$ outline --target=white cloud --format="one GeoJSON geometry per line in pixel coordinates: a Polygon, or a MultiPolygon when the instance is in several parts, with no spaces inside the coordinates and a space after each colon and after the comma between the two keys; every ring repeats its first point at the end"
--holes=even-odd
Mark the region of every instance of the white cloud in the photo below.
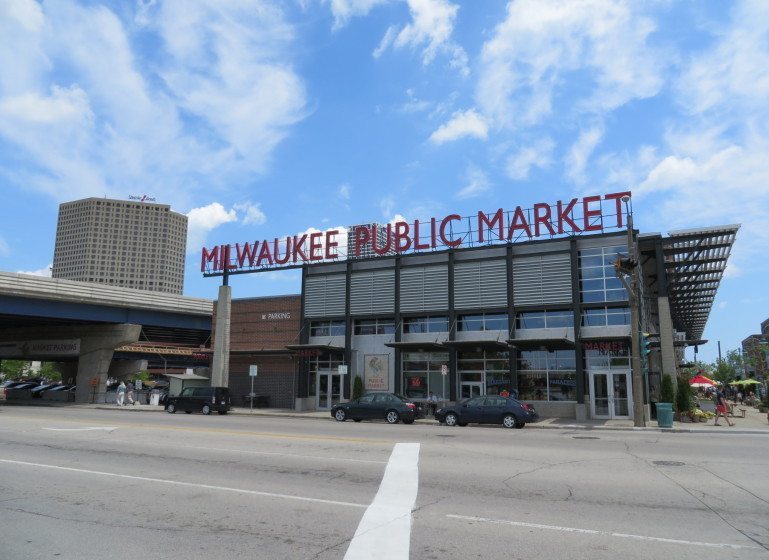
{"type": "Polygon", "coordinates": [[[188,251],[196,252],[205,242],[206,237],[209,232],[223,224],[237,221],[237,212],[233,209],[228,211],[217,201],[206,206],[192,209],[187,213],[188,221],[188,236],[187,243],[188,251]]]}
{"type": "Polygon", "coordinates": [[[430,103],[426,101],[418,99],[413,89],[407,89],[406,94],[409,100],[400,107],[400,111],[408,114],[426,111],[430,107],[430,103]]]}
{"type": "Polygon", "coordinates": [[[633,99],[642,99],[655,95],[663,85],[662,73],[667,63],[665,57],[649,45],[649,36],[655,29],[653,21],[634,11],[643,8],[642,4],[624,0],[576,0],[568,2],[557,0],[519,0],[508,4],[506,20],[495,28],[493,37],[483,46],[476,96],[476,100],[485,115],[498,125],[514,127],[535,125],[551,114],[555,94],[575,82],[575,72],[588,72],[593,87],[585,95],[570,96],[571,109],[599,113],[613,109],[633,99]]]}
{"type": "Polygon", "coordinates": [[[0,237],[0,256],[9,256],[10,254],[10,247],[6,240],[2,237],[0,237]]]}
{"type": "Polygon", "coordinates": [[[603,126],[595,126],[581,132],[577,140],[570,150],[565,159],[566,171],[567,176],[575,183],[580,184],[585,183],[585,170],[588,160],[603,137],[604,131],[603,126]]]}
{"type": "Polygon", "coordinates": [[[35,188],[61,200],[97,195],[119,196],[132,185],[141,185],[147,192],[170,193],[176,206],[189,207],[198,194],[225,189],[266,169],[275,146],[284,138],[291,126],[306,116],[304,84],[292,68],[290,55],[295,33],[279,9],[258,0],[242,0],[209,6],[203,2],[171,0],[161,3],[145,0],[115,12],[101,5],[64,0],[42,3],[16,0],[0,4],[0,85],[0,166],[8,180],[22,188],[35,188]],[[142,52],[149,37],[154,48],[142,52]]]}
{"type": "MultiPolygon", "coordinates": [[[[307,237],[301,246],[309,259],[311,254],[310,245],[310,236],[315,233],[320,233],[324,234],[317,238],[320,247],[314,255],[320,257],[325,257],[326,248],[327,232],[334,231],[338,234],[330,236],[330,241],[337,245],[330,249],[342,259],[346,257],[347,253],[348,229],[344,226],[328,227],[322,230],[311,227],[304,231],[297,234],[300,237],[305,234],[307,237]]],[[[317,263],[327,260],[323,258],[317,263]]]]}
{"type": "Polygon", "coordinates": [[[234,205],[233,209],[239,212],[243,212],[245,214],[241,221],[244,225],[256,224],[259,225],[266,223],[266,216],[261,209],[259,204],[253,204],[255,203],[242,203],[234,205]]]}
{"type": "Polygon", "coordinates": [[[372,9],[379,5],[389,2],[391,0],[322,0],[326,3],[330,3],[331,11],[334,17],[334,30],[338,29],[344,26],[354,17],[366,16],[372,9]]]}
{"type": "Polygon", "coordinates": [[[350,185],[345,183],[345,184],[340,185],[338,192],[339,197],[345,200],[349,200],[351,195],[351,189],[350,185]]]}
{"type": "Polygon", "coordinates": [[[531,144],[521,148],[515,153],[509,156],[506,162],[506,172],[509,178],[516,180],[523,180],[528,178],[530,171],[533,167],[546,168],[552,163],[552,154],[555,144],[551,139],[547,138],[535,141],[531,144]]]}
{"type": "Polygon", "coordinates": [[[51,277],[52,271],[52,263],[49,263],[49,265],[38,270],[30,271],[18,271],[19,274],[24,274],[45,277],[51,277]]]}
{"type": "Polygon", "coordinates": [[[457,199],[466,199],[476,197],[486,193],[490,190],[490,183],[488,178],[484,172],[476,166],[472,165],[467,168],[465,178],[467,185],[456,194],[457,199]]]}
{"type": "Polygon", "coordinates": [[[412,21],[398,31],[396,27],[390,27],[372,55],[376,58],[391,46],[395,48],[409,47],[414,48],[424,47],[422,51],[422,59],[423,65],[429,65],[440,53],[447,54],[450,58],[450,65],[459,70],[464,76],[469,73],[467,66],[467,56],[464,50],[451,40],[455,22],[459,6],[446,0],[407,0],[412,21]]]}
{"type": "Polygon", "coordinates": [[[433,143],[440,144],[468,136],[474,137],[485,140],[488,136],[488,125],[484,118],[473,109],[462,112],[456,112],[448,122],[442,125],[430,135],[430,139],[433,143]]]}

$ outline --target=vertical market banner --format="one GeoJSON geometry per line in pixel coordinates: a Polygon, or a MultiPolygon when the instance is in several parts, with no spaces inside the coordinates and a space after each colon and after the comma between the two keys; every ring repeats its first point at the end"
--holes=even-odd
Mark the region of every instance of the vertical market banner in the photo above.
{"type": "Polygon", "coordinates": [[[367,391],[389,391],[389,354],[382,355],[364,355],[364,389],[367,391]]]}

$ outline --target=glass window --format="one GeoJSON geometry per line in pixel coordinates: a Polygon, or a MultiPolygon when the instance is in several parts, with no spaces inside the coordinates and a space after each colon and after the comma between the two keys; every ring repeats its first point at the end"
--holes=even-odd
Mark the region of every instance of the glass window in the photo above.
{"type": "Polygon", "coordinates": [[[623,285],[617,276],[613,264],[619,256],[627,257],[627,248],[623,246],[613,246],[609,247],[585,249],[579,252],[580,288],[582,302],[623,301],[628,299],[623,285]]]}
{"type": "Polygon", "coordinates": [[[509,325],[508,316],[505,314],[495,314],[489,313],[486,314],[462,315],[458,316],[458,330],[463,332],[470,331],[509,330],[509,325]]]}
{"type": "Polygon", "coordinates": [[[394,334],[394,321],[390,318],[384,318],[382,319],[362,319],[354,321],[354,329],[353,331],[355,335],[369,335],[394,334]]]}
{"type": "Polygon", "coordinates": [[[574,350],[558,350],[556,351],[529,351],[521,352],[518,359],[518,376],[519,400],[564,401],[576,401],[576,356],[574,350]]]}
{"type": "Polygon", "coordinates": [[[310,323],[310,336],[345,336],[346,326],[345,321],[314,321],[310,323]]]}
{"type": "Polygon", "coordinates": [[[374,395],[364,395],[358,399],[358,402],[362,404],[368,404],[372,402],[374,398],[374,395]]]}
{"type": "Polygon", "coordinates": [[[548,310],[550,311],[522,312],[516,314],[516,329],[547,328],[564,328],[573,327],[573,311],[569,310],[548,310]]]}
{"type": "Polygon", "coordinates": [[[411,317],[403,319],[403,331],[406,333],[423,333],[444,332],[448,332],[449,328],[448,323],[448,317],[444,316],[426,316],[422,317],[411,317]]]}
{"type": "Polygon", "coordinates": [[[613,369],[628,370],[630,367],[630,359],[628,342],[625,340],[611,340],[607,341],[589,341],[583,342],[585,369],[613,369]]]}
{"type": "Polygon", "coordinates": [[[630,315],[629,308],[622,307],[620,308],[612,308],[600,307],[602,308],[586,309],[582,310],[582,318],[581,322],[582,326],[593,326],[602,327],[607,326],[630,325],[630,315]]]}
{"type": "Polygon", "coordinates": [[[448,394],[448,382],[441,374],[441,365],[448,365],[449,355],[445,352],[403,352],[402,357],[402,366],[404,381],[404,388],[403,392],[407,398],[414,398],[418,399],[427,398],[430,391],[442,398],[444,383],[448,394]]]}

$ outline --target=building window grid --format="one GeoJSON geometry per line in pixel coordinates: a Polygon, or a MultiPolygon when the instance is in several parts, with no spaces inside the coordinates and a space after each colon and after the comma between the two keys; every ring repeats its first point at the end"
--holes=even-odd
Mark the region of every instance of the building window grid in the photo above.
{"type": "Polygon", "coordinates": [[[390,318],[360,319],[355,319],[353,326],[353,334],[358,336],[365,335],[375,335],[394,334],[395,330],[394,320],[391,316],[390,318]]]}
{"type": "Polygon", "coordinates": [[[579,251],[580,287],[581,301],[584,303],[618,301],[624,301],[628,299],[626,291],[621,281],[617,278],[614,263],[619,256],[627,257],[627,246],[611,246],[605,247],[583,249],[579,251]]]}
{"type": "Polygon", "coordinates": [[[576,401],[576,359],[574,350],[540,351],[522,351],[517,359],[519,400],[572,402],[576,401]]]}
{"type": "Polygon", "coordinates": [[[457,330],[463,332],[492,331],[509,331],[509,319],[507,313],[478,313],[476,314],[469,314],[459,315],[457,319],[457,330]]]}
{"type": "Polygon", "coordinates": [[[573,328],[574,324],[574,315],[573,310],[547,310],[543,311],[532,311],[520,312],[516,314],[516,329],[555,328],[573,328]]]}
{"type": "Polygon", "coordinates": [[[449,322],[447,316],[421,316],[419,317],[409,317],[403,319],[403,332],[407,334],[436,333],[449,331],[449,322]]]}

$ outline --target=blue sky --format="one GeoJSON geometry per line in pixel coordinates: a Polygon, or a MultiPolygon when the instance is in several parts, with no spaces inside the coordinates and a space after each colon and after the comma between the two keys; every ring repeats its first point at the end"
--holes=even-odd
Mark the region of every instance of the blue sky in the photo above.
{"type": "MultiPolygon", "coordinates": [[[[0,223],[0,270],[46,274],[52,260],[59,203],[95,195],[123,199],[144,193],[191,217],[185,295],[216,298],[218,279],[203,279],[199,271],[200,247],[264,239],[360,223],[460,215],[587,195],[633,190],[636,227],[647,232],[739,223],[743,224],[704,336],[712,343],[700,349],[700,358],[715,359],[719,339],[724,352],[755,331],[769,315],[766,248],[769,236],[769,2],[738,2],[582,0],[453,1],[447,0],[149,0],[102,2],[94,0],[0,1],[0,181],[5,217],[0,223]]],[[[234,298],[300,292],[300,275],[296,270],[238,276],[232,283],[234,298]]]]}

